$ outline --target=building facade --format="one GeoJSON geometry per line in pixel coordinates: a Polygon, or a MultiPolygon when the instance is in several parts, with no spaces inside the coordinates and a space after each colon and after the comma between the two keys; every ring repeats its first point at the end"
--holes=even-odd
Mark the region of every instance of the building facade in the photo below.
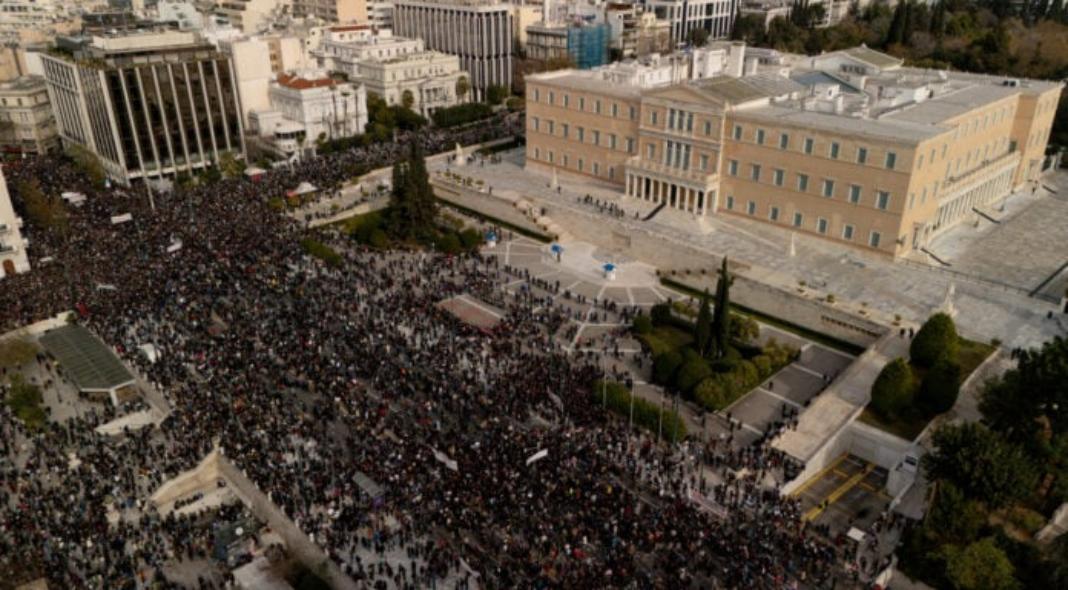
{"type": "Polygon", "coordinates": [[[30,270],[29,262],[27,253],[28,241],[21,236],[22,219],[16,216],[11,201],[6,180],[0,168],[0,279],[30,270]]]}
{"type": "Polygon", "coordinates": [[[287,159],[303,152],[312,152],[317,142],[352,136],[363,132],[368,120],[366,101],[366,91],[363,85],[341,82],[325,75],[311,76],[281,74],[271,85],[269,92],[270,109],[250,112],[250,127],[260,138],[264,138],[277,155],[287,159]]]}
{"type": "Polygon", "coordinates": [[[606,64],[609,60],[608,52],[611,35],[611,28],[607,23],[589,24],[580,22],[576,23],[555,25],[543,23],[527,27],[527,38],[526,53],[528,58],[542,60],[569,59],[574,66],[580,69],[588,69],[606,64]]]}
{"type": "Polygon", "coordinates": [[[767,71],[664,83],[622,84],[621,80],[591,72],[563,71],[533,76],[527,81],[527,166],[565,169],[619,184],[628,197],[656,202],[700,216],[711,214],[737,215],[892,256],[922,250],[938,233],[976,216],[1010,194],[1038,180],[1062,84],[906,68],[895,58],[861,47],[797,61],[785,77],[778,66],[767,71]]]}
{"type": "Polygon", "coordinates": [[[388,31],[374,31],[369,26],[358,26],[335,27],[326,37],[315,54],[321,68],[345,74],[351,82],[365,86],[367,92],[380,96],[390,105],[404,104],[406,97],[411,100],[411,108],[426,117],[438,109],[453,106],[469,98],[470,94],[461,98],[457,91],[461,79],[469,79],[467,73],[461,69],[458,56],[426,50],[423,40],[395,37],[388,31]]]}
{"type": "Polygon", "coordinates": [[[646,10],[653,12],[657,18],[671,23],[671,37],[676,44],[686,42],[693,30],[703,29],[709,32],[709,39],[729,39],[740,0],[645,0],[646,10]]]}
{"type": "Polygon", "coordinates": [[[495,0],[399,0],[394,3],[394,29],[397,34],[404,37],[424,39],[427,48],[459,57],[461,69],[468,72],[475,97],[481,101],[488,86],[500,86],[510,90],[513,73],[513,55],[515,44],[515,33],[511,6],[495,0]]]}
{"type": "Polygon", "coordinates": [[[6,153],[29,154],[43,154],[56,148],[59,143],[55,120],[48,96],[47,85],[44,79],[39,77],[24,77],[8,82],[0,83],[0,148],[6,153]]]}
{"type": "Polygon", "coordinates": [[[368,23],[368,0],[292,0],[292,6],[293,14],[298,17],[315,17],[327,22],[340,23],[368,23]]]}
{"type": "Polygon", "coordinates": [[[386,0],[368,0],[368,23],[378,30],[393,28],[393,5],[392,1],[386,0]]]}
{"type": "Polygon", "coordinates": [[[79,144],[98,156],[108,175],[124,185],[137,178],[159,177],[198,170],[217,162],[225,152],[243,158],[245,152],[242,113],[231,59],[193,33],[165,30],[97,36],[87,39],[60,39],[58,49],[41,57],[60,137],[65,144],[79,144]]]}
{"type": "Polygon", "coordinates": [[[231,25],[249,35],[262,32],[269,28],[273,21],[281,11],[283,7],[289,7],[290,0],[220,0],[215,8],[215,12],[226,19],[231,25]]]}

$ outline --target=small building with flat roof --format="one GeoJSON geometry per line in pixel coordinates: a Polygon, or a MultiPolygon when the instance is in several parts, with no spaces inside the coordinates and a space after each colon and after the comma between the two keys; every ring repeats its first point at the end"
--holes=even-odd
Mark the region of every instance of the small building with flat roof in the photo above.
{"type": "Polygon", "coordinates": [[[72,324],[48,331],[40,337],[40,342],[47,352],[52,355],[80,391],[88,394],[106,395],[116,406],[136,392],[135,378],[112,351],[101,341],[87,329],[79,325],[72,324]]]}

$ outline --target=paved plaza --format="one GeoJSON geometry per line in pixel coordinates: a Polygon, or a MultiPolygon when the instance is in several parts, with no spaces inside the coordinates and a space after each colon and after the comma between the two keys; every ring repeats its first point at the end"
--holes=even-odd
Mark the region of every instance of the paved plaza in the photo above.
{"type": "MultiPolygon", "coordinates": [[[[943,304],[952,284],[958,323],[964,335],[986,341],[997,337],[1010,346],[1034,346],[1068,332],[1068,318],[1058,313],[1047,319],[1055,304],[1028,296],[1026,288],[998,287],[994,280],[1007,283],[1011,277],[971,277],[929,265],[902,263],[807,236],[797,235],[792,257],[789,232],[735,215],[711,215],[699,220],[683,212],[665,208],[649,221],[641,220],[655,207],[650,203],[625,197],[617,187],[568,173],[558,173],[558,189],[553,190],[551,174],[525,169],[522,149],[505,152],[500,163],[466,166],[462,174],[483,180],[497,198],[512,202],[523,199],[545,202],[563,215],[570,211],[587,215],[600,209],[586,203],[586,197],[621,208],[623,216],[603,214],[603,229],[623,232],[646,231],[662,237],[665,243],[681,243],[706,251],[715,256],[726,254],[749,267],[744,273],[751,278],[793,290],[802,280],[809,290],[836,295],[840,307],[863,308],[889,322],[898,314],[907,322],[920,323],[943,304]]],[[[1056,266],[1053,262],[1066,251],[1060,242],[1034,240],[1029,247],[1006,238],[1006,248],[1015,247],[1019,257],[1039,257],[1049,260],[1033,270],[1033,278],[1056,266]]],[[[1042,187],[1032,199],[1037,203],[1056,200],[1042,187]]],[[[1063,182],[1063,172],[1045,182],[1053,188],[1063,182]]],[[[431,171],[446,169],[447,163],[439,162],[429,165],[431,171]]],[[[1046,231],[1056,233],[1057,226],[1051,224],[1046,231]]],[[[1033,215],[1014,217],[1027,222],[1033,215]]],[[[1002,225],[1012,227],[1012,219],[1002,225]]],[[[569,238],[582,241],[582,235],[569,238]]]]}

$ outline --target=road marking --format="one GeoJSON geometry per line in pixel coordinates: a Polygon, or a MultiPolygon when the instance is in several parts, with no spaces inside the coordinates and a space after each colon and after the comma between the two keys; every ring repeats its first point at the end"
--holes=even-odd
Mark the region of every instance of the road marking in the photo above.
{"type": "Polygon", "coordinates": [[[759,386],[754,390],[756,390],[773,397],[787,404],[792,406],[797,409],[801,409],[803,407],[801,405],[793,401],[765,388],[759,386]]]}
{"type": "Polygon", "coordinates": [[[812,508],[801,518],[806,521],[811,521],[818,517],[826,508],[834,504],[843,496],[859,484],[870,473],[874,470],[875,464],[867,463],[864,469],[855,474],[812,508]]]}
{"type": "Polygon", "coordinates": [[[841,463],[847,459],[849,453],[843,453],[829,465],[813,476],[788,495],[791,497],[798,497],[816,482],[828,473],[837,468],[841,463]]]}

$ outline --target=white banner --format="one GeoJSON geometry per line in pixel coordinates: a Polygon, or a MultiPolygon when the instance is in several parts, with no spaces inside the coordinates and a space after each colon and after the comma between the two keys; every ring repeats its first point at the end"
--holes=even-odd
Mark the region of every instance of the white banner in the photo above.
{"type": "Polygon", "coordinates": [[[168,246],[166,250],[167,253],[173,253],[178,251],[182,248],[183,244],[181,240],[177,240],[168,246]]]}
{"type": "Polygon", "coordinates": [[[537,452],[531,456],[526,460],[526,465],[530,465],[548,456],[548,449],[544,449],[537,452]]]}
{"type": "Polygon", "coordinates": [[[458,473],[458,463],[447,455],[442,452],[432,448],[433,454],[436,459],[443,464],[448,468],[458,473]]]}
{"type": "Polygon", "coordinates": [[[132,215],[128,213],[120,215],[111,217],[111,224],[119,224],[127,222],[132,221],[132,215]]]}

